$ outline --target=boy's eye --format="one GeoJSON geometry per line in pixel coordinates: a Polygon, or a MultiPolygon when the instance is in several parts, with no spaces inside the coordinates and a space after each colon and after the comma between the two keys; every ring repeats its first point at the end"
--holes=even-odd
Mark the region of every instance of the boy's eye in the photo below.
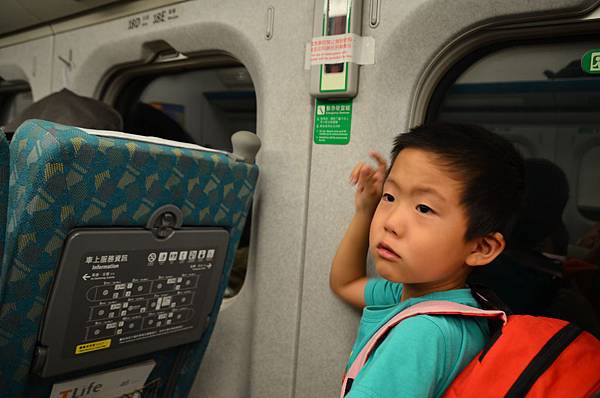
{"type": "Polygon", "coordinates": [[[383,193],[382,198],[383,201],[390,202],[392,202],[396,199],[391,194],[387,193],[383,193]]]}
{"type": "Polygon", "coordinates": [[[419,212],[424,214],[433,213],[433,209],[432,209],[426,205],[422,204],[418,204],[415,209],[419,212]]]}

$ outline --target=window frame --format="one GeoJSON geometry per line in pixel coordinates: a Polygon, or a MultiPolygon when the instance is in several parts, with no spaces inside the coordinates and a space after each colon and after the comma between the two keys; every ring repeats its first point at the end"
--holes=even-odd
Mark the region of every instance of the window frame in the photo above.
{"type": "Polygon", "coordinates": [[[444,97],[448,90],[461,75],[473,64],[487,55],[509,47],[540,44],[547,44],[551,38],[552,43],[572,41],[579,37],[589,40],[597,37],[600,41],[600,19],[579,19],[575,20],[561,20],[538,23],[511,25],[480,29],[456,38],[447,45],[435,56],[422,73],[417,83],[411,103],[411,108],[409,114],[409,127],[414,127],[423,123],[432,121],[438,112],[444,97]]]}
{"type": "MultiPolygon", "coordinates": [[[[242,62],[229,53],[221,51],[208,51],[182,55],[165,43],[161,43],[159,47],[166,51],[153,53],[147,60],[138,62],[118,65],[110,69],[101,79],[95,91],[95,97],[111,105],[120,113],[127,103],[131,103],[133,99],[139,98],[148,85],[154,80],[164,76],[208,69],[235,67],[242,67],[249,69],[242,62]]],[[[253,216],[256,198],[251,202],[240,241],[245,231],[249,232],[248,253],[246,271],[240,288],[230,296],[224,295],[222,305],[226,305],[237,297],[243,288],[248,278],[248,270],[254,263],[253,246],[253,236],[256,236],[256,224],[253,216]]],[[[256,94],[255,82],[251,75],[252,83],[256,94]]],[[[256,115],[258,119],[258,96],[256,115]]],[[[238,245],[236,252],[242,247],[238,245]]],[[[258,121],[255,127],[258,131],[258,121]]],[[[235,261],[231,270],[236,266],[235,261]]]]}
{"type": "Polygon", "coordinates": [[[147,60],[133,63],[118,65],[112,68],[103,76],[98,85],[95,92],[95,97],[117,108],[121,93],[125,91],[127,85],[134,81],[138,81],[141,79],[153,80],[158,77],[164,75],[181,73],[187,71],[224,67],[246,66],[230,54],[218,51],[213,51],[186,55],[184,60],[177,57],[178,53],[171,57],[161,58],[159,54],[155,54],[147,60]]]}

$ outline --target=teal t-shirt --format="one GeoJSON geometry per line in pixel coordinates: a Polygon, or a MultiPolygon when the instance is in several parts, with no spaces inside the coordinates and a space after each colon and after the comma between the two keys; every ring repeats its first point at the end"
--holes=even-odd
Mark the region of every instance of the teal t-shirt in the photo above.
{"type": "MultiPolygon", "coordinates": [[[[371,355],[353,383],[347,398],[428,397],[441,397],[453,380],[485,345],[489,334],[486,320],[472,317],[427,315],[418,315],[404,320],[393,328],[371,355]]],[[[433,300],[445,300],[476,307],[480,307],[468,288],[433,293],[401,302],[402,284],[395,283],[382,279],[370,279],[366,286],[364,295],[366,304],[348,366],[373,334],[392,317],[404,309],[422,301],[433,300]]]]}

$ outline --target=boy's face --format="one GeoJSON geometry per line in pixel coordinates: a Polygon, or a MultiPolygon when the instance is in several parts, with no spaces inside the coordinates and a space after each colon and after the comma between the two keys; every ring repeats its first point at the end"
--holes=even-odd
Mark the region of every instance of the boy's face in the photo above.
{"type": "Polygon", "coordinates": [[[464,238],[469,223],[461,202],[462,183],[452,174],[442,167],[434,155],[423,150],[408,148],[399,153],[384,184],[383,195],[372,220],[370,231],[370,251],[375,260],[377,273],[388,280],[408,284],[431,284],[435,286],[443,286],[456,279],[457,274],[467,271],[465,261],[473,249],[473,242],[466,242],[464,238]]]}

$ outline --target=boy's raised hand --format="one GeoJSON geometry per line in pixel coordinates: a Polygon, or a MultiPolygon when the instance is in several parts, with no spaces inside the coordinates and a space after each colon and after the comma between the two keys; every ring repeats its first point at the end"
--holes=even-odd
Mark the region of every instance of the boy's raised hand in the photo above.
{"type": "Polygon", "coordinates": [[[330,274],[330,288],[337,296],[358,308],[363,308],[365,304],[364,292],[368,279],[366,272],[366,261],[369,245],[369,228],[371,220],[381,198],[387,166],[387,162],[380,153],[372,151],[368,155],[377,163],[375,168],[364,162],[359,162],[353,169],[349,179],[351,184],[356,185],[355,203],[356,211],[340,244],[333,259],[330,274]]]}
{"type": "Polygon", "coordinates": [[[357,212],[365,212],[371,216],[374,212],[381,198],[385,176],[387,168],[387,162],[381,154],[375,151],[370,151],[369,155],[377,164],[376,168],[371,167],[370,165],[364,162],[358,162],[351,172],[350,181],[351,185],[356,185],[355,206],[357,212]]]}

